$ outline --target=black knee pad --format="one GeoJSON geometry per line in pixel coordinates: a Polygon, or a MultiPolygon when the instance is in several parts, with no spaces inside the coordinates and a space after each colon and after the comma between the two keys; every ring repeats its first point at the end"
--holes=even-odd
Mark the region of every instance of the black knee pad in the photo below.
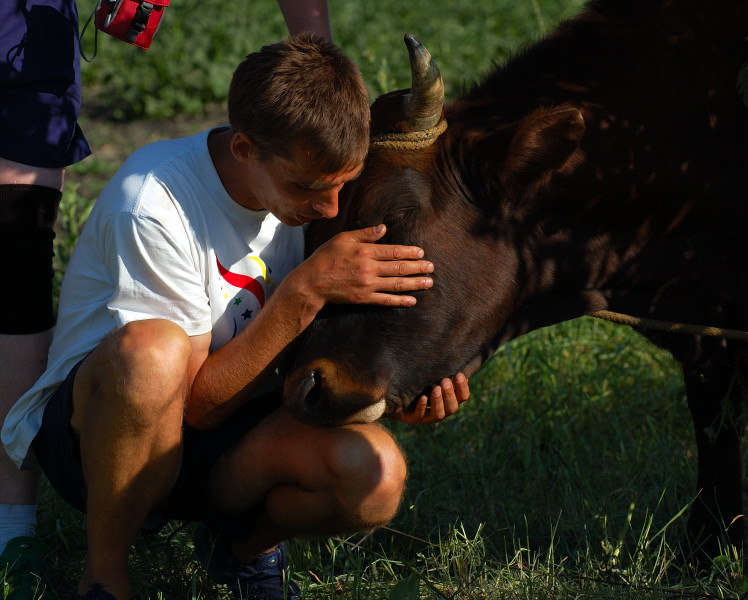
{"type": "Polygon", "coordinates": [[[0,334],[26,334],[42,332],[51,328],[55,321],[52,298],[53,274],[53,255],[54,225],[61,196],[61,191],[43,186],[12,184],[0,186],[0,280],[2,287],[0,294],[0,334]]]}

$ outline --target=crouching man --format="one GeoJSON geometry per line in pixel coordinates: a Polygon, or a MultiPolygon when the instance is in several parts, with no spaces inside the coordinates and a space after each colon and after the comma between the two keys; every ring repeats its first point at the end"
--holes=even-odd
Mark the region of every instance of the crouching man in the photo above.
{"type": "MultiPolygon", "coordinates": [[[[406,292],[430,288],[432,267],[419,248],[374,244],[384,233],[384,226],[339,234],[306,260],[303,256],[304,223],[336,215],[339,189],[360,172],[368,148],[369,98],[357,67],[330,43],[307,34],[250,54],[234,73],[229,95],[229,124],[190,137],[151,144],[132,154],[101,194],[77,244],[63,283],[58,320],[47,371],[7,416],[1,436],[9,454],[20,467],[39,463],[60,495],[87,515],[88,560],[77,591],[84,598],[129,599],[128,554],[140,528],[156,528],[171,518],[196,521],[196,547],[210,574],[243,598],[296,597],[299,588],[288,580],[282,540],[299,535],[328,535],[365,529],[389,521],[397,510],[406,477],[405,461],[394,439],[377,424],[320,429],[298,423],[282,408],[275,369],[284,351],[327,303],[364,303],[412,306],[416,300],[406,292]]],[[[467,380],[461,374],[433,389],[429,414],[413,414],[411,421],[435,421],[434,414],[451,414],[469,395],[467,380]]]]}

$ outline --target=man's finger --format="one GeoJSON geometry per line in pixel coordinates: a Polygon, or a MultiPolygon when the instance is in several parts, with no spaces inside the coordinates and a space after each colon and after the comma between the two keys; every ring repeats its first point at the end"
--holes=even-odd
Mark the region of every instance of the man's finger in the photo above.
{"type": "Polygon", "coordinates": [[[375,293],[358,303],[392,307],[411,307],[417,303],[416,297],[406,295],[379,293],[375,293]]]}
{"type": "Polygon", "coordinates": [[[444,398],[443,399],[442,387],[436,386],[432,391],[430,399],[430,416],[435,420],[441,420],[446,416],[444,398]]]}
{"type": "Polygon", "coordinates": [[[387,277],[398,277],[396,276],[406,277],[411,275],[426,274],[433,273],[434,269],[434,265],[430,261],[422,260],[411,260],[383,261],[378,259],[376,266],[380,276],[387,277]]]}
{"type": "Polygon", "coordinates": [[[378,291],[383,292],[403,292],[430,289],[433,285],[433,279],[429,277],[381,277],[378,281],[376,286],[378,291]]]}
{"type": "Polygon", "coordinates": [[[469,399],[470,395],[470,391],[469,386],[468,379],[463,373],[459,373],[454,376],[453,382],[455,387],[455,394],[459,403],[461,403],[469,399]]]}
{"type": "Polygon", "coordinates": [[[445,378],[441,383],[441,387],[444,406],[445,413],[448,415],[455,413],[458,409],[459,405],[459,401],[456,395],[454,387],[451,380],[445,378]]]}
{"type": "Polygon", "coordinates": [[[386,232],[386,227],[383,223],[378,225],[351,231],[345,233],[352,236],[353,240],[356,241],[366,243],[373,243],[382,238],[386,232]]]}
{"type": "MultiPolygon", "coordinates": [[[[378,260],[413,260],[422,258],[424,255],[424,250],[416,246],[395,245],[387,244],[376,244],[371,248],[372,252],[372,257],[378,260]]],[[[386,227],[383,223],[378,225],[348,232],[344,232],[344,235],[350,235],[353,241],[364,243],[373,243],[381,239],[386,232],[386,227]]]]}
{"type": "Polygon", "coordinates": [[[376,244],[371,247],[372,258],[381,261],[412,261],[423,258],[425,252],[420,247],[414,246],[383,244],[376,244]]]}

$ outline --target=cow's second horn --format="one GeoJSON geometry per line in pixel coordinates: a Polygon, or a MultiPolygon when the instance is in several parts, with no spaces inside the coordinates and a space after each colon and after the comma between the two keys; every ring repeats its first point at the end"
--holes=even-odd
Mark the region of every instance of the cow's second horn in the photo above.
{"type": "Polygon", "coordinates": [[[444,87],[442,77],[438,67],[428,51],[421,42],[410,34],[406,34],[404,39],[408,49],[410,59],[412,83],[410,93],[406,95],[404,109],[408,124],[413,131],[421,131],[435,127],[440,122],[444,99],[444,87]]]}

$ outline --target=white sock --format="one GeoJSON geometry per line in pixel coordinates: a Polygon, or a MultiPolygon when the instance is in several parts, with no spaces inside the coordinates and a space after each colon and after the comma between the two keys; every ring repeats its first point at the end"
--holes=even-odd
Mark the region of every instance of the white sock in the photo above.
{"type": "Polygon", "coordinates": [[[0,504],[0,554],[4,551],[8,541],[16,537],[25,536],[31,537],[36,535],[36,520],[37,504],[29,505],[0,504]]]}

